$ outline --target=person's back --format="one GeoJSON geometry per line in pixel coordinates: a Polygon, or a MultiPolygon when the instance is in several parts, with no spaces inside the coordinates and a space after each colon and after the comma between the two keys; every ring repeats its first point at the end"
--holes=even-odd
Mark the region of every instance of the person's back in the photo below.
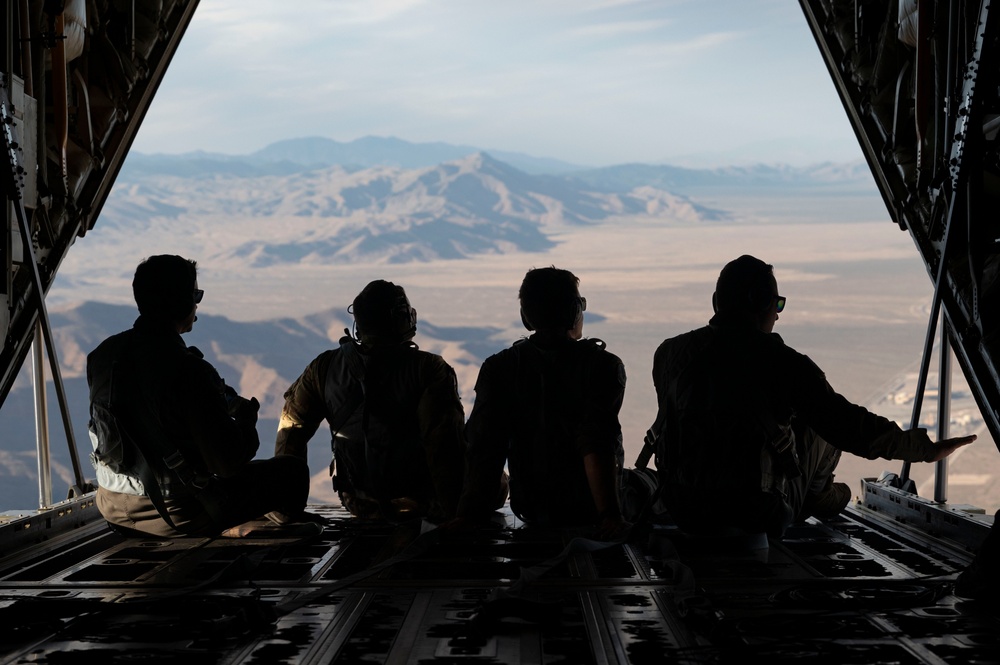
{"type": "Polygon", "coordinates": [[[318,355],[287,391],[276,441],[276,452],[305,458],[308,442],[324,419],[331,429],[335,475],[332,480],[344,506],[355,516],[369,518],[396,518],[415,512],[439,521],[454,516],[461,488],[463,411],[458,394],[454,370],[438,355],[422,351],[410,342],[416,328],[416,315],[401,287],[378,279],[363,290],[353,305],[359,339],[343,336],[338,347],[318,355]]]}
{"type": "Polygon", "coordinates": [[[607,442],[616,443],[614,451],[620,467],[621,431],[616,416],[622,402],[621,359],[605,350],[599,341],[540,337],[535,335],[487,359],[482,368],[477,386],[477,407],[467,424],[466,435],[471,442],[495,435],[491,430],[501,427],[507,439],[511,507],[514,513],[531,522],[570,524],[590,524],[598,519],[583,463],[584,454],[607,447],[607,442]]]}
{"type": "MultiPolygon", "coordinates": [[[[179,337],[148,319],[140,316],[133,328],[108,338],[88,355],[88,380],[93,408],[97,409],[102,404],[114,404],[118,425],[131,437],[141,440],[161,441],[175,447],[198,475],[210,473],[205,451],[200,450],[193,438],[193,426],[216,429],[210,436],[224,446],[230,443],[243,450],[231,458],[251,458],[256,450],[256,431],[249,428],[239,430],[204,414],[218,407],[217,401],[224,398],[225,384],[211,366],[202,359],[199,351],[177,343],[179,337]]],[[[171,486],[167,493],[174,499],[191,494],[190,489],[179,483],[155,457],[151,462],[162,486],[171,486]]],[[[106,488],[114,485],[105,465],[97,465],[97,472],[109,478],[106,488]]],[[[93,418],[91,423],[102,424],[102,418],[93,418]]]]}
{"type": "Polygon", "coordinates": [[[815,390],[826,383],[822,373],[805,357],[784,346],[778,336],[743,326],[711,325],[664,341],[654,356],[654,376],[661,377],[656,386],[662,391],[658,434],[662,456],[657,462],[665,492],[664,498],[674,519],[693,532],[723,513],[738,526],[752,532],[773,531],[776,523],[788,523],[795,517],[784,498],[790,490],[787,483],[798,478],[805,433],[799,430],[800,446],[792,445],[796,439],[793,414],[809,400],[816,398],[805,387],[810,386],[815,390]],[[739,496],[745,510],[733,510],[733,496],[739,496]]]}
{"type": "Polygon", "coordinates": [[[519,293],[522,321],[535,334],[484,361],[476,386],[476,400],[466,428],[466,482],[458,515],[464,520],[480,519],[494,509],[502,491],[502,474],[505,461],[509,471],[511,509],[526,522],[552,526],[601,524],[603,532],[612,533],[623,525],[617,492],[622,460],[621,429],[618,416],[624,394],[625,374],[621,359],[603,349],[603,342],[582,339],[584,300],[579,294],[577,277],[565,270],[542,268],[527,272],[519,293]]]}

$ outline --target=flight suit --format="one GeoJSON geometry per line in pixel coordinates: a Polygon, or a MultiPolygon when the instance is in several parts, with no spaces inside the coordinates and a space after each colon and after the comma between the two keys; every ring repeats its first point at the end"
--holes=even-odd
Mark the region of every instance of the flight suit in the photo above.
{"type": "Polygon", "coordinates": [[[256,428],[256,408],[225,385],[215,368],[204,359],[199,349],[188,347],[170,324],[139,316],[132,329],[108,338],[87,356],[87,373],[91,405],[90,435],[96,452],[91,456],[99,484],[96,500],[100,512],[111,524],[159,536],[194,535],[216,535],[224,529],[261,516],[273,509],[296,515],[304,508],[308,493],[308,467],[296,458],[253,460],[259,444],[256,428]],[[108,451],[108,444],[122,443],[118,450],[108,451]]]}
{"type": "Polygon", "coordinates": [[[511,510],[526,522],[556,526],[583,525],[598,521],[597,511],[584,468],[583,457],[594,452],[614,457],[620,474],[623,454],[621,427],[618,418],[625,390],[625,373],[622,361],[597,340],[544,339],[536,334],[485,360],[476,383],[476,400],[466,428],[467,452],[467,475],[459,516],[473,518],[494,511],[505,461],[508,465],[511,510]]]}
{"type": "Polygon", "coordinates": [[[723,524],[778,536],[799,516],[811,492],[818,492],[829,482],[842,450],[871,459],[879,458],[921,461],[932,459],[937,450],[923,428],[905,431],[891,421],[850,402],[831,387],[822,371],[807,357],[786,346],[777,334],[763,332],[751,325],[732,322],[717,314],[707,326],[664,341],[654,354],[653,378],[658,400],[658,413],[653,429],[657,436],[657,466],[670,514],[683,529],[696,531],[709,524],[723,524]]]}

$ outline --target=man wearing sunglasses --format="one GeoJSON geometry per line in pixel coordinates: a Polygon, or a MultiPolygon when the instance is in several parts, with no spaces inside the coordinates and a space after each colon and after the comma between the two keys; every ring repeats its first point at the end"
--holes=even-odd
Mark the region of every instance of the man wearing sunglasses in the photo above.
{"type": "Polygon", "coordinates": [[[707,326],[664,341],[654,355],[653,377],[658,399],[658,415],[651,430],[655,437],[656,463],[664,499],[673,518],[682,529],[694,533],[721,523],[750,532],[780,537],[789,525],[810,516],[833,517],[849,503],[852,493],[846,484],[834,482],[834,472],[842,450],[865,457],[925,462],[937,461],[976,439],[975,435],[932,443],[924,429],[902,430],[895,423],[848,401],[830,386],[821,370],[807,357],[786,346],[773,329],[787,301],[779,293],[772,266],[746,254],[727,264],[720,273],[713,299],[715,314],[707,326]]]}
{"type": "Polygon", "coordinates": [[[228,386],[196,347],[188,347],[180,336],[192,330],[204,291],[198,288],[196,263],[180,256],[160,255],[145,259],[136,270],[132,288],[140,315],[131,329],[110,337],[87,356],[87,375],[91,401],[89,430],[94,449],[91,459],[98,475],[97,507],[113,529],[127,535],[146,534],[163,537],[182,536],[213,536],[274,511],[301,515],[308,495],[308,469],[306,463],[290,455],[254,461],[259,444],[256,426],[259,404],[256,398],[245,399],[228,386]]]}

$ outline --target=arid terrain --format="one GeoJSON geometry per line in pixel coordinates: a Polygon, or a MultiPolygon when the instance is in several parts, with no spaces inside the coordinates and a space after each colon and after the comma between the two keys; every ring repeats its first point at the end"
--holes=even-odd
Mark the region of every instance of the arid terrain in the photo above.
{"type": "MultiPolygon", "coordinates": [[[[625,362],[629,378],[622,418],[627,456],[633,460],[656,410],[650,370],[653,352],[662,339],[704,324],[711,315],[711,294],[721,265],[745,252],[774,264],[780,290],[789,300],[776,328],[789,344],[810,356],[824,369],[834,387],[848,397],[907,426],[913,401],[895,395],[915,386],[931,294],[930,282],[908,236],[888,220],[875,193],[870,197],[772,199],[745,192],[715,193],[710,204],[738,212],[745,221],[710,224],[658,223],[625,217],[590,227],[546,227],[558,244],[545,253],[518,253],[419,263],[302,264],[243,268],[234,260],[202,260],[200,281],[207,294],[202,310],[241,321],[303,316],[331,308],[344,308],[369,279],[386,278],[405,285],[421,318],[440,326],[492,327],[497,331],[480,348],[499,350],[525,333],[518,319],[516,293],[521,277],[531,266],[554,265],[576,271],[592,317],[584,334],[603,339],[625,362]]],[[[1000,456],[981,424],[974,402],[966,394],[953,403],[953,434],[979,430],[981,439],[952,458],[950,501],[991,507],[1000,504],[1000,456]]],[[[129,268],[147,253],[175,252],[200,258],[211,253],[211,227],[192,234],[174,233],[116,259],[122,271],[111,278],[101,256],[87,252],[88,238],[81,242],[63,269],[72,281],[88,282],[87,298],[127,304],[129,268]]],[[[417,336],[423,348],[443,353],[456,367],[467,412],[472,407],[478,360],[459,348],[459,343],[417,336]]],[[[899,462],[869,461],[845,454],[837,477],[856,486],[857,479],[899,469],[899,462]]],[[[913,472],[923,495],[931,494],[930,465],[917,465],[913,472]]],[[[325,471],[320,465],[314,485],[314,498],[329,499],[325,471]]],[[[924,404],[922,422],[933,426],[937,403],[931,398],[924,404]]],[[[55,289],[53,302],[73,302],[79,291],[55,289]]],[[[326,451],[328,438],[321,433],[314,438],[316,448],[326,451]]],[[[960,395],[964,382],[956,367],[955,390],[960,395]]],[[[197,328],[188,343],[199,344],[197,328]]],[[[92,232],[98,245],[101,229],[92,232]]],[[[936,391],[935,376],[928,388],[936,391]]]]}
{"type": "MultiPolygon", "coordinates": [[[[588,302],[586,335],[603,339],[625,362],[629,379],[621,417],[628,462],[633,461],[657,408],[650,372],[653,352],[662,339],[705,324],[711,315],[711,296],[718,271],[726,261],[748,252],[774,264],[780,291],[789,301],[775,329],[789,344],[810,356],[844,396],[908,426],[931,295],[931,283],[908,235],[892,224],[873,186],[863,188],[782,191],[773,187],[688,188],[680,200],[646,192],[647,213],[606,214],[597,222],[580,223],[551,212],[537,216],[535,223],[550,243],[528,250],[513,248],[458,257],[398,262],[391,256],[311,256],[307,260],[259,262],[253,265],[232,248],[246,239],[266,238],[272,247],[282,239],[301,241],[308,219],[240,216],[220,210],[208,215],[174,215],[129,229],[123,212],[79,241],[62,267],[48,301],[53,311],[71,311],[85,301],[131,305],[130,280],[135,264],[151,253],[177,253],[200,260],[200,285],[207,292],[200,313],[284,331],[288,323],[325,311],[324,324],[311,324],[320,344],[334,342],[348,319],[345,306],[370,279],[385,278],[404,285],[425,326],[418,331],[420,347],[443,354],[456,368],[467,413],[471,410],[479,362],[525,334],[518,317],[517,288],[526,269],[550,264],[575,271],[588,302]],[[685,215],[688,200],[722,215],[685,215]],[[657,210],[655,200],[669,200],[670,210],[657,210]]],[[[269,451],[283,391],[302,366],[272,367],[251,351],[287,341],[239,338],[234,325],[223,343],[224,319],[190,333],[187,342],[209,350],[230,382],[264,402],[260,427],[263,453],[269,451]]],[[[1000,504],[1000,458],[956,367],[952,435],[976,430],[981,440],[952,457],[949,501],[993,508],[1000,504]]],[[[857,487],[857,479],[900,469],[900,462],[867,461],[845,454],[837,477],[857,487]]],[[[314,500],[330,500],[326,468],[329,435],[319,432],[311,449],[314,500]]],[[[63,350],[67,378],[80,381],[87,342],[63,350]]],[[[3,473],[32,472],[29,444],[21,441],[19,458],[7,453],[3,473]]],[[[932,376],[921,422],[933,427],[936,414],[936,379],[932,376]]],[[[922,496],[932,494],[928,464],[913,468],[922,496]]],[[[85,448],[84,422],[75,423],[79,445],[85,448]]]]}

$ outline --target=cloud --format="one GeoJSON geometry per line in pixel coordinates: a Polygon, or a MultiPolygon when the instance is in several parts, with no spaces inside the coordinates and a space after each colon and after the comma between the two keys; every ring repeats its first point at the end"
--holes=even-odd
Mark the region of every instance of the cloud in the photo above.
{"type": "Polygon", "coordinates": [[[660,29],[670,24],[669,20],[646,21],[639,20],[635,21],[623,21],[612,23],[601,23],[582,26],[568,30],[567,34],[573,37],[598,38],[620,37],[621,36],[652,32],[660,29]]]}
{"type": "Polygon", "coordinates": [[[720,0],[718,4],[680,0],[527,0],[475,3],[464,0],[301,0],[203,0],[134,145],[140,152],[183,152],[195,149],[244,154],[292,136],[319,135],[348,140],[370,134],[393,135],[414,140],[437,140],[528,152],[544,148],[554,157],[593,164],[650,159],[659,154],[725,149],[735,139],[719,132],[719,120],[696,105],[696,100],[739,98],[745,112],[740,133],[775,137],[808,134],[813,126],[840,127],[837,138],[854,143],[841,111],[800,10],[787,1],[752,3],[720,0]],[[664,127],[686,127],[684,133],[664,132],[664,127]]]}
{"type": "Polygon", "coordinates": [[[620,50],[621,55],[628,58],[634,58],[648,63],[671,64],[676,63],[678,58],[689,58],[703,55],[708,52],[717,50],[740,39],[742,33],[734,32],[717,32],[705,34],[686,40],[654,43],[648,42],[630,45],[620,50]]]}
{"type": "Polygon", "coordinates": [[[258,26],[268,30],[281,26],[300,26],[307,31],[319,26],[326,28],[342,25],[371,25],[393,20],[422,5],[428,4],[428,0],[339,0],[335,3],[324,0],[296,0],[292,2],[276,2],[272,0],[205,0],[196,11],[197,21],[220,28],[231,26],[258,26]]]}
{"type": "Polygon", "coordinates": [[[35,451],[29,451],[13,452],[5,450],[0,450],[0,476],[6,475],[12,477],[37,479],[37,457],[35,451]]]}

